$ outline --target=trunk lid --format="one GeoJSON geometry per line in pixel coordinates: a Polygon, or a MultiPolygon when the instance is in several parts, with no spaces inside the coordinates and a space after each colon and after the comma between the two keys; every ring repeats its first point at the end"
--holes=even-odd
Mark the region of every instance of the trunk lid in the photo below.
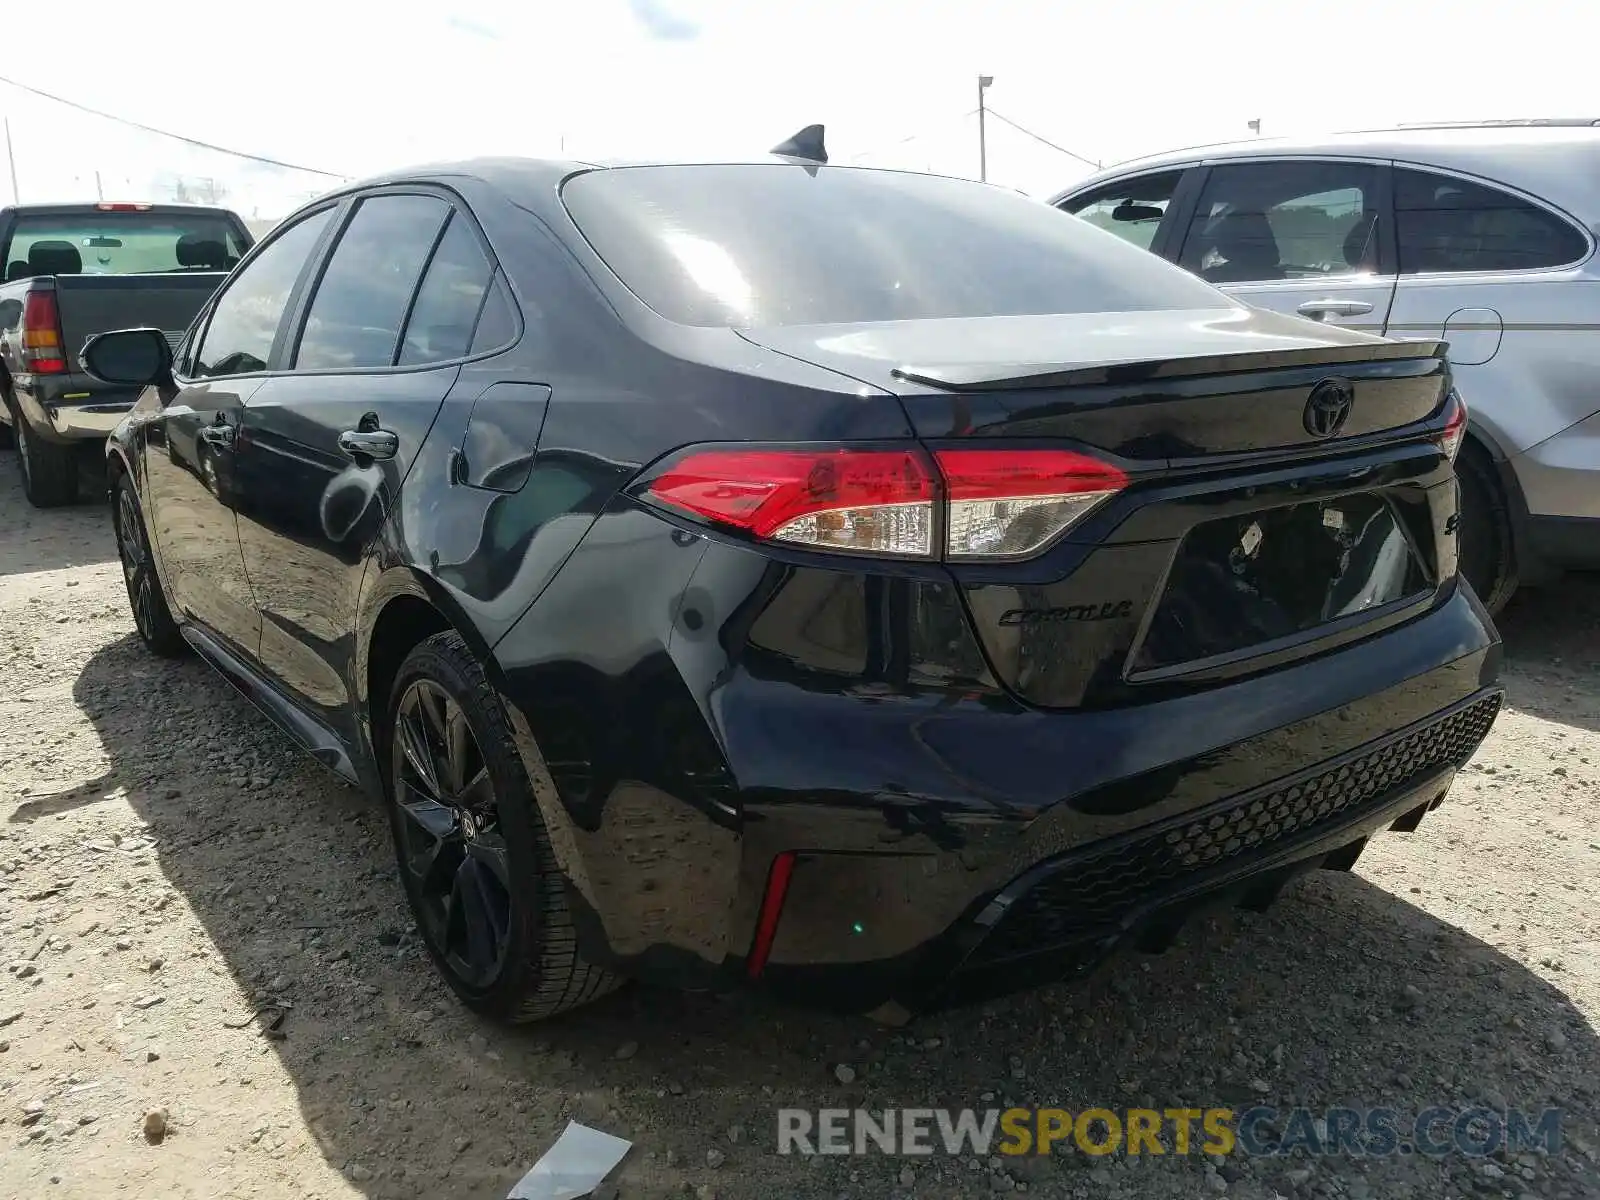
{"type": "Polygon", "coordinates": [[[1022,699],[1049,708],[1136,704],[1285,665],[1412,619],[1443,597],[1454,579],[1456,494],[1451,464],[1439,445],[1450,379],[1440,343],[1392,341],[1268,312],[1240,308],[967,319],[741,331],[757,345],[835,370],[899,397],[918,436],[934,449],[992,438],[995,445],[1054,445],[1095,454],[1125,470],[1129,484],[1035,558],[1012,562],[949,564],[997,676],[1022,699]]]}
{"type": "Polygon", "coordinates": [[[741,335],[760,346],[834,370],[899,396],[917,433],[924,438],[987,436],[1067,438],[1151,465],[1200,456],[1255,453],[1322,444],[1308,429],[1306,408],[1312,389],[1330,377],[1350,381],[1356,394],[1339,436],[1357,439],[1424,420],[1439,404],[1443,366],[1438,342],[1399,342],[1237,305],[1229,308],[977,318],[740,330],[741,335]]]}

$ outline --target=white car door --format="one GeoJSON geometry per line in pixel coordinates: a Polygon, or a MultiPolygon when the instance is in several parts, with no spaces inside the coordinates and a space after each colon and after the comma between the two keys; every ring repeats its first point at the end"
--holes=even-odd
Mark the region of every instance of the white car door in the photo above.
{"type": "Polygon", "coordinates": [[[1590,297],[1592,270],[1585,267],[1590,245],[1582,230],[1568,218],[1534,201],[1481,181],[1398,163],[1393,174],[1400,277],[1388,324],[1391,338],[1444,338],[1458,387],[1475,419],[1507,453],[1531,448],[1594,412],[1594,378],[1600,355],[1595,349],[1600,303],[1590,297]]]}
{"type": "Polygon", "coordinates": [[[1379,216],[1385,209],[1386,164],[1358,159],[1247,159],[1210,165],[1193,214],[1178,243],[1177,262],[1247,304],[1380,334],[1385,329],[1396,286],[1390,236],[1379,216]]]}

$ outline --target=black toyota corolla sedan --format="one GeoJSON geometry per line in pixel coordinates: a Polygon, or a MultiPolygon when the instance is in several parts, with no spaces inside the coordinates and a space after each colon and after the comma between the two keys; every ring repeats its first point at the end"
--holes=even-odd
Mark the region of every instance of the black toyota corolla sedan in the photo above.
{"type": "Polygon", "coordinates": [[[149,329],[102,334],[83,349],[87,370],[144,391],[109,446],[113,515],[138,633],[156,654],[199,653],[319,761],[388,805],[403,884],[432,958],[467,1005],[503,1020],[545,1018],[638,976],[696,989],[747,982],[811,1002],[892,1016],[1087,971],[1123,944],[1157,948],[1202,904],[1264,904],[1299,869],[1350,867],[1376,830],[1415,828],[1489,730],[1500,704],[1498,635],[1457,572],[1455,453],[1467,422],[1439,343],[1394,342],[1245,308],[1174,266],[1023,196],[967,181],[777,158],[740,163],[621,166],[493,159],[399,173],[333,193],[289,218],[240,264],[176,348],[149,329]]]}

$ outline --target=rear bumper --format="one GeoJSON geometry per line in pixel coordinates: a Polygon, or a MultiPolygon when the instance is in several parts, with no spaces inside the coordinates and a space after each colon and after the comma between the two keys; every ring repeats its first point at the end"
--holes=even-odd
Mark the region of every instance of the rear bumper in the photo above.
{"type": "Polygon", "coordinates": [[[63,376],[30,376],[26,382],[19,381],[14,394],[32,433],[41,439],[60,443],[103,440],[114,430],[137,401],[140,389],[111,387],[78,374],[63,376]]]}
{"type": "Polygon", "coordinates": [[[899,960],[859,964],[790,964],[766,972],[765,983],[804,1001],[856,1011],[889,1005],[908,1011],[958,1004],[1088,973],[1126,947],[1163,950],[1196,913],[1227,903],[1263,909],[1295,874],[1321,867],[1349,870],[1372,834],[1389,827],[1410,831],[1443,800],[1456,771],[1475,751],[1495,719],[1502,699],[1497,688],[1489,689],[1417,725],[1235,798],[1046,859],[989,895],[980,897],[937,939],[899,960]]]}
{"type": "MultiPolygon", "coordinates": [[[[1498,707],[1499,637],[1471,590],[1452,587],[1426,615],[1334,651],[1208,689],[1111,709],[1046,712],[977,686],[899,687],[799,671],[794,658],[759,657],[726,634],[682,619],[669,647],[608,628],[592,660],[639,645],[638,666],[608,675],[535,663],[540,608],[562,615],[564,575],[495,650],[530,769],[561,871],[567,878],[583,955],[623,972],[680,986],[717,988],[750,981],[806,1002],[862,1012],[893,1001],[913,1010],[963,996],[977,982],[1000,991],[1086,968],[1181,905],[1241,887],[1256,896],[1294,869],[1353,858],[1349,846],[1399,818],[1420,818],[1483,739],[1498,707]],[[751,958],[774,863],[781,854],[795,857],[769,953],[759,971],[751,958]]],[[[663,552],[658,570],[642,574],[625,616],[647,630],[664,610],[742,612],[717,592],[725,578],[663,552]]]]}

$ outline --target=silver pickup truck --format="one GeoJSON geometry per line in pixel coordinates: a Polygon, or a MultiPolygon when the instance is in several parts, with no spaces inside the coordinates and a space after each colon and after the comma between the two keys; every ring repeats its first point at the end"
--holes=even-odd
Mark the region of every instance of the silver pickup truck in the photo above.
{"type": "Polygon", "coordinates": [[[77,500],[80,451],[86,442],[98,447],[135,401],[138,390],[97,383],[82,372],[76,358],[86,340],[97,332],[139,326],[160,328],[175,345],[210,296],[253,242],[247,226],[227,209],[181,205],[85,203],[0,208],[0,264],[4,264],[4,281],[0,285],[0,447],[14,441],[19,452],[25,495],[36,508],[66,505],[77,500]]]}

